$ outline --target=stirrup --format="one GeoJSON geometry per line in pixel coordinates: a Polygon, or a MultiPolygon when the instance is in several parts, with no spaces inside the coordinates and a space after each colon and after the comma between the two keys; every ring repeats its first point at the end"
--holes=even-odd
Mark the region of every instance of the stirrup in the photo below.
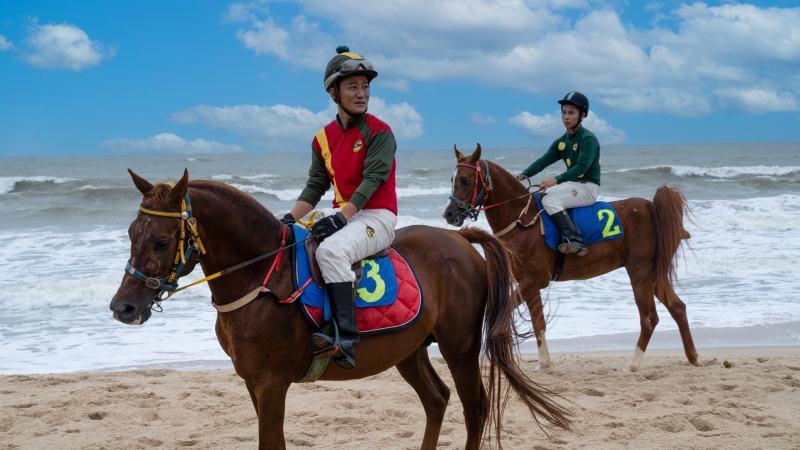
{"type": "Polygon", "coordinates": [[[584,245],[580,244],[576,244],[572,242],[565,238],[566,242],[559,243],[558,249],[561,253],[568,254],[576,254],[576,256],[583,256],[588,253],[588,249],[584,245]]]}
{"type": "Polygon", "coordinates": [[[312,334],[311,339],[312,345],[314,349],[312,353],[313,356],[318,358],[331,357],[339,352],[339,340],[338,325],[332,320],[326,323],[319,332],[312,334]],[[333,336],[327,334],[332,332],[333,336]]]}

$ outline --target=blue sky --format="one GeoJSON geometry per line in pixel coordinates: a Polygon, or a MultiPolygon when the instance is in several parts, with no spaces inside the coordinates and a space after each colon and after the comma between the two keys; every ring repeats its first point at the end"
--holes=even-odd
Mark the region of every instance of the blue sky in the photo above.
{"type": "Polygon", "coordinates": [[[108,1],[34,1],[0,3],[0,156],[309,150],[312,134],[332,117],[335,110],[322,88],[322,72],[337,45],[345,44],[374,62],[380,75],[373,84],[370,111],[387,121],[395,131],[401,149],[451,148],[454,142],[467,148],[477,142],[488,148],[547,145],[562,131],[555,102],[570,90],[579,90],[591,98],[592,114],[585,124],[599,136],[601,145],[800,140],[800,8],[790,1],[685,3],[675,1],[639,2],[576,0],[386,0],[381,2],[308,0],[294,2],[108,1]]]}

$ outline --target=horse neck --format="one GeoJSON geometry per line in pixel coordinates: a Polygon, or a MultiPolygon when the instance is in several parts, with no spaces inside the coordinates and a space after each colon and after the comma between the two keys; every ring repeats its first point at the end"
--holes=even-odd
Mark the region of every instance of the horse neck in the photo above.
{"type": "Polygon", "coordinates": [[[487,195],[485,205],[488,206],[506,202],[505,204],[485,210],[486,217],[492,230],[496,232],[501,230],[518,219],[521,212],[525,207],[528,202],[528,197],[522,197],[528,192],[521,182],[518,181],[511,173],[494,163],[486,161],[490,168],[490,173],[492,180],[492,189],[487,195]]]}
{"type": "MultiPolygon", "coordinates": [[[[281,241],[283,226],[270,212],[254,199],[221,183],[204,181],[190,183],[189,194],[192,201],[192,207],[197,221],[199,234],[206,251],[200,258],[200,264],[205,274],[209,275],[277,249],[281,241]]],[[[209,284],[216,301],[221,304],[234,300],[251,291],[265,274],[274,257],[270,257],[264,260],[213,280],[209,284]]]]}

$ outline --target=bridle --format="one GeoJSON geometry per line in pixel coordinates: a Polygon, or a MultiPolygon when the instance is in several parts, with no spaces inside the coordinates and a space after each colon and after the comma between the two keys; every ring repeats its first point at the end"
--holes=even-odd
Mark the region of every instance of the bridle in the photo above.
{"type": "Polygon", "coordinates": [[[457,167],[466,167],[475,170],[475,181],[473,187],[473,195],[469,207],[465,202],[458,200],[453,194],[449,197],[456,205],[461,210],[460,214],[472,219],[473,221],[477,220],[480,211],[490,208],[495,205],[487,207],[479,207],[478,202],[493,189],[492,181],[490,175],[488,162],[484,161],[486,175],[485,178],[481,176],[481,171],[480,160],[478,160],[474,166],[466,163],[457,163],[457,167]]]}
{"type": "MultiPolygon", "coordinates": [[[[483,161],[486,175],[484,179],[481,175],[481,160],[478,160],[474,166],[466,163],[457,163],[457,167],[466,167],[475,170],[475,182],[473,188],[472,200],[468,206],[465,202],[458,200],[453,194],[449,197],[456,205],[461,210],[460,214],[473,220],[476,221],[481,211],[487,210],[521,198],[529,197],[529,203],[532,196],[530,190],[533,186],[538,187],[538,185],[531,185],[529,180],[528,193],[497,203],[485,206],[478,203],[486,194],[488,200],[488,194],[493,188],[492,180],[489,171],[489,166],[488,161],[483,161]],[[480,191],[478,187],[480,183],[480,191]]],[[[526,206],[525,211],[528,211],[526,206]]]]}
{"type": "MultiPolygon", "coordinates": [[[[147,287],[157,291],[150,306],[154,311],[162,312],[161,302],[166,291],[168,299],[175,293],[195,285],[211,280],[262,260],[274,255],[278,254],[266,275],[263,282],[259,288],[260,292],[268,292],[266,286],[272,274],[279,270],[283,251],[307,241],[311,237],[286,245],[287,233],[287,227],[283,227],[281,241],[278,249],[251,259],[208,276],[182,287],[178,287],[178,278],[194,250],[198,252],[198,256],[207,253],[197,232],[197,219],[193,217],[191,201],[187,192],[182,202],[181,212],[169,212],[147,209],[140,205],[139,211],[153,216],[178,218],[181,220],[180,231],[180,241],[173,267],[168,277],[164,278],[149,277],[140,271],[134,268],[129,260],[125,268],[125,272],[145,283],[147,287]],[[191,237],[186,241],[186,230],[191,233],[191,237]],[[184,245],[185,240],[188,245],[184,245]]],[[[293,300],[303,292],[301,288],[290,297],[293,300]]],[[[313,224],[314,218],[313,213],[309,223],[313,224]]],[[[213,307],[218,307],[212,301],[213,307]]],[[[173,183],[167,184],[174,187],[173,183]]]]}
{"type": "MultiPolygon", "coordinates": [[[[147,287],[157,291],[154,301],[160,313],[160,303],[164,292],[168,293],[168,297],[182,288],[178,288],[178,277],[194,251],[198,251],[198,256],[206,252],[197,230],[197,221],[194,217],[188,192],[181,203],[181,212],[169,212],[147,209],[140,205],[138,210],[146,214],[163,217],[179,218],[181,222],[180,227],[180,239],[172,270],[168,277],[162,278],[150,277],[133,267],[129,259],[125,269],[126,273],[144,282],[147,287]],[[187,230],[192,234],[187,242],[186,237],[187,230]]],[[[174,187],[173,183],[168,184],[174,187]]]]}

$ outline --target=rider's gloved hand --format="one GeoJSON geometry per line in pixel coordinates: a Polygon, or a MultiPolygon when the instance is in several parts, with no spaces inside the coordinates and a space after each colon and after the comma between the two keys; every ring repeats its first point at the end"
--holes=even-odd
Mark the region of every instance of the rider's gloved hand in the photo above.
{"type": "Polygon", "coordinates": [[[296,219],[290,214],[292,213],[287,213],[284,217],[280,219],[280,222],[285,226],[287,226],[295,223],[296,219]]]}
{"type": "Polygon", "coordinates": [[[314,223],[314,224],[311,230],[311,235],[317,237],[321,241],[340,230],[347,224],[347,220],[341,212],[337,212],[335,215],[327,216],[314,223]]]}

